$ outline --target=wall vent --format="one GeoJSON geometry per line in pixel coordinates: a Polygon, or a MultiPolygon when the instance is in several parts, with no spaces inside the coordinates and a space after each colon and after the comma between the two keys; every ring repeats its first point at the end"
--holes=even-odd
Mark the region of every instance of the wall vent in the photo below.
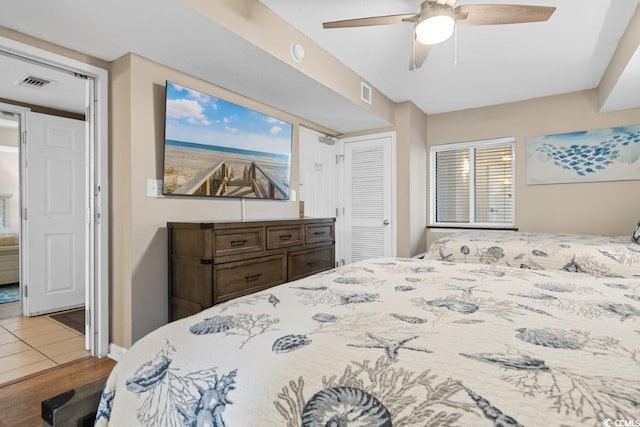
{"type": "Polygon", "coordinates": [[[42,88],[54,82],[48,79],[43,78],[32,75],[27,75],[17,81],[15,85],[28,87],[33,88],[42,88]]]}
{"type": "Polygon", "coordinates": [[[361,100],[365,102],[370,105],[372,104],[372,90],[371,86],[370,86],[364,82],[361,81],[361,100]]]}

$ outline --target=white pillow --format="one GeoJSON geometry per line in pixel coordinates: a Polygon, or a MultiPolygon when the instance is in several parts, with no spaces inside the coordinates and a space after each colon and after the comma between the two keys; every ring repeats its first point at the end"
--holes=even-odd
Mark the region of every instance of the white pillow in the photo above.
{"type": "Polygon", "coordinates": [[[640,244],[640,222],[639,220],[632,235],[632,241],[633,241],[638,244],[640,244]]]}

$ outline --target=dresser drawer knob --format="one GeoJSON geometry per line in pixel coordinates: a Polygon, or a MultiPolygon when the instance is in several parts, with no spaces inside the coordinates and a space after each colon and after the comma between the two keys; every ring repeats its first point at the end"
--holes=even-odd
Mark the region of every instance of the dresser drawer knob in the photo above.
{"type": "Polygon", "coordinates": [[[316,261],[311,261],[307,262],[307,266],[311,266],[309,267],[316,265],[321,261],[317,260],[314,260],[316,261]]]}
{"type": "Polygon", "coordinates": [[[321,232],[315,232],[312,234],[317,235],[324,235],[327,233],[323,231],[321,232]]]}
{"type": "Polygon", "coordinates": [[[245,239],[243,240],[231,240],[230,243],[231,246],[244,246],[247,242],[247,240],[245,239]]]}
{"type": "Polygon", "coordinates": [[[280,240],[290,240],[292,236],[292,234],[284,234],[279,236],[280,240]]]}
{"type": "Polygon", "coordinates": [[[261,277],[262,273],[256,273],[258,274],[249,275],[245,276],[245,281],[249,282],[257,280],[261,277]]]}

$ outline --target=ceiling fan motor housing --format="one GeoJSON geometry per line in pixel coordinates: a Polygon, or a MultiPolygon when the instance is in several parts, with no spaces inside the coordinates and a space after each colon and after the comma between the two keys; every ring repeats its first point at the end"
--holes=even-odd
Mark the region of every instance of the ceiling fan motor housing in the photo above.
{"type": "Polygon", "coordinates": [[[453,33],[455,25],[454,9],[447,5],[436,4],[432,4],[426,1],[422,4],[419,16],[419,20],[415,28],[417,42],[427,45],[432,45],[444,42],[450,38],[453,33]]]}

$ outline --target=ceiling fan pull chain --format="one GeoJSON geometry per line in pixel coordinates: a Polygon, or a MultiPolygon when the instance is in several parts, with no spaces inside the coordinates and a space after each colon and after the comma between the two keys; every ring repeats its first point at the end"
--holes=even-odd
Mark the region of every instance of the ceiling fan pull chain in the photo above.
{"type": "Polygon", "coordinates": [[[458,59],[458,35],[457,26],[455,26],[454,29],[454,67],[457,67],[458,59]]]}

